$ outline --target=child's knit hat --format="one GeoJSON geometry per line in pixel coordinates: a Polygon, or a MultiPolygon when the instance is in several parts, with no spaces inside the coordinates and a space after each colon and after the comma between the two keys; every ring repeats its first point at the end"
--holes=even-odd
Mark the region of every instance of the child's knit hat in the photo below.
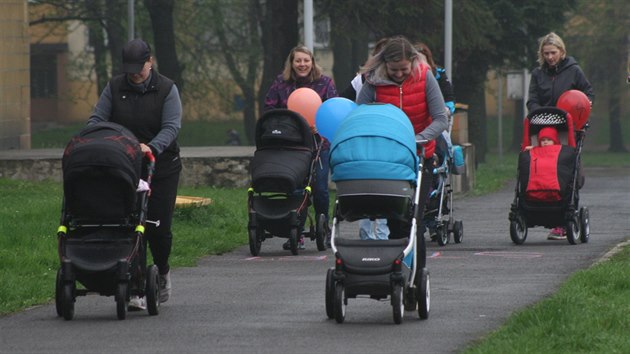
{"type": "Polygon", "coordinates": [[[538,134],[538,142],[540,146],[540,141],[544,138],[551,139],[554,143],[556,145],[560,144],[558,137],[558,133],[556,129],[554,127],[548,126],[541,129],[538,134]]]}

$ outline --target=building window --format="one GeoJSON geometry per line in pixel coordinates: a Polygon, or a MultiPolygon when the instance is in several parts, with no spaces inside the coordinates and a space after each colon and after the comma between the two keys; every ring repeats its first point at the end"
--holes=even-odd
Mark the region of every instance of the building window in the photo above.
{"type": "Polygon", "coordinates": [[[41,55],[31,55],[31,98],[53,98],[57,96],[57,57],[53,54],[43,54],[41,55]]]}

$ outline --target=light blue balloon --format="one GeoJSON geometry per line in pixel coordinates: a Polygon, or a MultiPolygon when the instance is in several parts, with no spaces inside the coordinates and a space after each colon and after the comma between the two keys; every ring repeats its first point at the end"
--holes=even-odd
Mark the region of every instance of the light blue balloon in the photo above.
{"type": "Polygon", "coordinates": [[[348,99],[340,97],[335,97],[327,100],[321,104],[316,113],[316,119],[315,124],[317,129],[321,135],[329,140],[333,139],[343,119],[353,110],[357,107],[356,103],[348,99]]]}

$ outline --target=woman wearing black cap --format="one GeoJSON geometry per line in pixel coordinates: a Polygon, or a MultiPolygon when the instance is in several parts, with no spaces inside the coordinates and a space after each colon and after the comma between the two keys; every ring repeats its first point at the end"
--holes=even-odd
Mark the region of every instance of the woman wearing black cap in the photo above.
{"type": "MultiPolygon", "coordinates": [[[[156,158],[155,173],[152,180],[152,194],[149,200],[147,220],[160,221],[158,225],[148,223],[145,234],[155,263],[159,269],[160,302],[168,301],[171,291],[169,258],[172,245],[172,236],[171,227],[181,167],[177,137],[181,126],[182,108],[178,90],[173,81],[158,73],[153,67],[153,61],[149,45],[141,39],[135,39],[128,42],[123,49],[123,73],[112,78],[104,89],[88,121],[88,125],[104,121],[112,121],[127,127],[135,134],[139,141],[143,152],[151,151],[156,158]]],[[[132,298],[129,304],[130,310],[137,310],[145,308],[144,298],[132,298]]]]}

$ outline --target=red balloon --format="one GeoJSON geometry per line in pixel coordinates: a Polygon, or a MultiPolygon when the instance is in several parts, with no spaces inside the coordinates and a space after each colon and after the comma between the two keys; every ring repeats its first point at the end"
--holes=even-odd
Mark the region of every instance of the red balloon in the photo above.
{"type": "Polygon", "coordinates": [[[322,103],[321,97],[312,89],[303,87],[297,89],[290,94],[288,98],[287,105],[288,109],[298,113],[304,117],[311,127],[315,127],[315,119],[317,110],[322,103]]]}
{"type": "Polygon", "coordinates": [[[575,129],[582,129],[589,117],[591,109],[591,104],[587,96],[582,92],[578,90],[570,90],[563,93],[559,98],[556,105],[559,108],[571,114],[575,125],[575,129]]]}

